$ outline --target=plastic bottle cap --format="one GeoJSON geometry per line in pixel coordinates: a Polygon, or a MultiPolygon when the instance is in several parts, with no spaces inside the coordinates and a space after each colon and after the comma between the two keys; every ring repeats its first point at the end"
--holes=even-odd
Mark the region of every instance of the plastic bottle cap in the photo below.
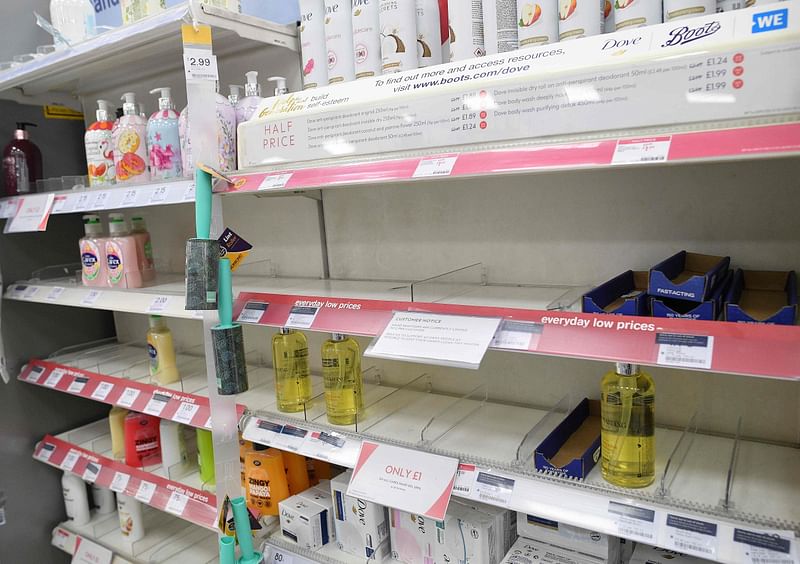
{"type": "Polygon", "coordinates": [[[159,101],[159,110],[172,109],[173,107],[171,95],[171,88],[167,87],[159,87],[151,90],[149,93],[152,94],[160,93],[159,101]]]}
{"type": "Polygon", "coordinates": [[[261,96],[261,88],[258,82],[258,71],[250,71],[245,74],[246,78],[245,91],[245,97],[254,96],[261,96]]]}
{"type": "Polygon", "coordinates": [[[291,334],[294,330],[290,328],[286,327],[282,327],[279,329],[279,333],[284,335],[289,334],[291,334]]]}
{"type": "Polygon", "coordinates": [[[135,97],[135,93],[127,92],[122,95],[121,99],[124,103],[123,104],[123,115],[137,115],[137,109],[135,97]]]}
{"type": "Polygon", "coordinates": [[[87,236],[94,235],[101,235],[103,232],[103,228],[100,217],[97,215],[83,215],[84,231],[87,236]]]}
{"type": "Polygon", "coordinates": [[[30,134],[26,131],[26,127],[39,127],[35,123],[27,122],[16,122],[16,128],[14,138],[19,139],[29,139],[30,134]]]}
{"type": "Polygon", "coordinates": [[[96,112],[96,118],[98,122],[109,121],[109,112],[111,108],[111,102],[104,100],[97,100],[98,109],[96,112]]]}
{"type": "Polygon", "coordinates": [[[627,376],[631,376],[639,373],[640,370],[638,365],[634,364],[626,363],[616,363],[616,373],[620,375],[627,376]]]}
{"type": "Polygon", "coordinates": [[[126,221],[123,214],[113,213],[109,215],[109,230],[110,234],[115,235],[125,235],[129,233],[129,229],[126,221]]]}
{"type": "Polygon", "coordinates": [[[149,318],[149,327],[154,329],[158,328],[162,328],[166,327],[166,323],[162,316],[156,315],[150,315],[149,318]]]}
{"type": "Polygon", "coordinates": [[[231,103],[235,105],[239,101],[241,94],[242,87],[239,85],[229,85],[229,90],[230,94],[229,94],[228,98],[231,103]]]}
{"type": "Polygon", "coordinates": [[[131,218],[131,222],[132,228],[134,232],[146,232],[147,230],[146,222],[144,218],[140,216],[136,216],[131,218]]]}
{"type": "Polygon", "coordinates": [[[339,342],[340,341],[344,341],[348,337],[344,334],[340,333],[332,333],[331,336],[331,340],[339,342]]]}
{"type": "Polygon", "coordinates": [[[278,76],[268,77],[269,82],[275,82],[274,95],[279,96],[288,93],[288,90],[285,77],[278,76]]]}

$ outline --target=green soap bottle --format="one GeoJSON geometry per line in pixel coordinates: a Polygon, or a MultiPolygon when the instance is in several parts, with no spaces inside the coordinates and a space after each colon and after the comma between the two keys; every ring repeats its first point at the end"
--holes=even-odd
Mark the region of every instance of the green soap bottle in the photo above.
{"type": "Polygon", "coordinates": [[[361,358],[360,348],[356,340],[343,334],[335,333],[322,344],[322,366],[327,415],[328,421],[333,424],[342,425],[350,425],[356,423],[358,415],[363,409],[361,358]]]}
{"type": "Polygon", "coordinates": [[[278,406],[279,410],[285,412],[298,412],[303,411],[305,404],[310,400],[312,393],[312,387],[308,362],[308,344],[306,336],[301,332],[283,327],[272,339],[273,362],[275,373],[275,387],[278,406]]]}
{"type": "Polygon", "coordinates": [[[204,485],[215,485],[215,468],[213,444],[212,433],[208,430],[196,428],[197,438],[198,460],[199,471],[201,479],[204,485]]]}
{"type": "Polygon", "coordinates": [[[617,363],[615,369],[604,376],[601,383],[601,398],[602,472],[604,479],[615,485],[630,488],[637,488],[649,486],[655,478],[655,385],[652,377],[642,371],[638,365],[617,363]]]}

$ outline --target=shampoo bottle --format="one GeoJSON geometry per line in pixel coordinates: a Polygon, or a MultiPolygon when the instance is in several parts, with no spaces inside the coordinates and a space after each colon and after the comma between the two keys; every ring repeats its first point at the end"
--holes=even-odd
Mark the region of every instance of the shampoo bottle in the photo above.
{"type": "Polygon", "coordinates": [[[148,353],[150,360],[150,376],[161,385],[171,384],[180,380],[180,376],[177,365],[172,334],[165,321],[161,316],[151,315],[149,319],[149,329],[146,336],[148,353]]]}
{"type": "MultiPolygon", "coordinates": [[[[416,0],[416,16],[417,38],[416,43],[419,68],[442,64],[442,58],[441,21],[440,17],[439,0],[416,0]]],[[[516,25],[515,27],[515,38],[516,36],[516,25]]]]}
{"type": "Polygon", "coordinates": [[[397,0],[380,0],[380,15],[382,66],[382,73],[387,74],[405,71],[417,68],[418,64],[417,49],[417,13],[415,1],[398,2],[397,0]]]}
{"type": "Polygon", "coordinates": [[[331,338],[325,341],[322,346],[322,366],[327,414],[328,421],[333,424],[342,425],[350,425],[356,423],[358,415],[363,410],[361,360],[360,348],[355,339],[335,332],[331,338]]]}
{"type": "Polygon", "coordinates": [[[141,505],[140,502],[133,498],[123,494],[117,494],[117,507],[121,533],[126,538],[128,542],[135,542],[144,538],[144,530],[141,505]]]}
{"type": "Polygon", "coordinates": [[[150,90],[151,94],[160,93],[157,111],[151,115],[147,123],[147,142],[149,154],[150,172],[153,180],[165,180],[183,177],[179,129],[179,114],[175,111],[171,96],[171,89],[166,87],[150,90]]]}
{"type": "Polygon", "coordinates": [[[80,477],[70,472],[65,471],[61,479],[65,507],[67,518],[72,520],[75,525],[80,526],[88,524],[91,518],[89,503],[86,484],[80,477]]]}
{"type": "Polygon", "coordinates": [[[144,218],[140,216],[136,216],[131,218],[132,230],[132,234],[136,242],[138,262],[143,281],[152,281],[155,277],[155,267],[153,255],[151,239],[144,218]]]}
{"type": "Polygon", "coordinates": [[[332,84],[351,81],[355,79],[354,55],[353,51],[352,6],[352,1],[336,0],[324,0],[325,12],[324,26],[325,30],[327,52],[328,84],[332,84]]]}
{"type": "Polygon", "coordinates": [[[125,458],[126,445],[125,438],[125,419],[129,411],[121,407],[113,406],[109,413],[109,421],[112,449],[112,455],[114,459],[121,460],[125,458]]]}
{"type": "Polygon", "coordinates": [[[312,388],[308,363],[308,344],[305,335],[301,332],[283,327],[272,339],[273,364],[275,372],[275,388],[279,411],[290,412],[296,412],[303,411],[306,403],[311,399],[312,388]]]}
{"type": "Polygon", "coordinates": [[[116,178],[113,150],[113,137],[112,133],[114,122],[109,119],[110,102],[98,99],[97,104],[96,121],[89,126],[85,134],[85,146],[90,186],[94,187],[102,185],[113,184],[116,178]]]}
{"type": "Polygon", "coordinates": [[[105,242],[105,253],[106,257],[108,286],[119,288],[138,288],[142,286],[142,279],[140,270],[135,238],[131,235],[126,221],[123,214],[113,213],[109,215],[109,237],[105,242]]]}
{"type": "Polygon", "coordinates": [[[616,363],[616,370],[605,375],[601,383],[601,403],[602,473],[604,478],[611,483],[623,487],[636,488],[648,486],[655,479],[655,387],[653,379],[636,365],[621,363],[616,363]]]}
{"type": "Polygon", "coordinates": [[[328,74],[326,40],[326,34],[324,25],[325,13],[324,0],[299,0],[301,19],[299,30],[301,44],[303,89],[310,89],[328,85],[328,74]]]}
{"type": "Polygon", "coordinates": [[[160,440],[162,455],[162,464],[167,470],[177,465],[187,463],[188,457],[182,424],[166,419],[160,419],[159,426],[160,440]]]}
{"type": "Polygon", "coordinates": [[[137,468],[161,463],[161,452],[159,436],[159,427],[158,418],[146,414],[131,412],[125,417],[125,464],[137,468]]]}
{"type": "Polygon", "coordinates": [[[305,457],[291,452],[281,452],[287,478],[289,491],[290,495],[295,495],[311,487],[307,464],[305,457]]]}
{"type": "Polygon", "coordinates": [[[25,122],[17,122],[13,138],[5,147],[3,151],[3,174],[5,182],[5,196],[11,196],[36,192],[36,181],[42,178],[42,158],[40,149],[30,140],[30,135],[26,129],[29,125],[36,128],[36,124],[25,122]]]}
{"type": "Polygon", "coordinates": [[[116,502],[114,496],[114,492],[110,489],[99,486],[96,484],[92,484],[91,489],[94,508],[96,506],[98,514],[108,514],[113,512],[116,508],[116,502]]]}
{"type": "Polygon", "coordinates": [[[244,90],[245,97],[240,100],[236,106],[236,115],[237,123],[242,123],[251,119],[262,99],[261,94],[261,88],[258,82],[258,71],[250,71],[245,73],[246,79],[244,90]]]}
{"type": "Polygon", "coordinates": [[[253,445],[257,448],[245,453],[245,474],[246,502],[248,507],[263,514],[277,516],[279,512],[279,503],[290,496],[286,472],[281,451],[275,449],[259,450],[260,445],[253,445]]]}
{"type": "Polygon", "coordinates": [[[103,230],[100,217],[96,215],[83,216],[85,235],[79,242],[82,267],[82,283],[86,286],[108,286],[107,261],[105,251],[106,240],[103,236],[103,230]]]}
{"type": "Polygon", "coordinates": [[[518,39],[520,48],[552,43],[558,42],[558,24],[559,20],[558,11],[558,0],[517,0],[518,39]]]}
{"type": "Polygon", "coordinates": [[[149,181],[149,176],[147,165],[148,157],[146,147],[147,122],[138,113],[134,93],[125,93],[122,98],[123,102],[123,116],[118,119],[112,132],[114,161],[117,183],[132,184],[149,181]]]}
{"type": "Polygon", "coordinates": [[[356,79],[368,78],[380,75],[382,66],[381,49],[379,3],[375,0],[366,1],[362,0],[353,0],[352,7],[353,49],[354,50],[355,74],[356,79]]]}
{"type": "Polygon", "coordinates": [[[201,479],[204,485],[215,485],[215,466],[213,448],[213,439],[211,431],[198,428],[196,429],[199,471],[201,479]]]}

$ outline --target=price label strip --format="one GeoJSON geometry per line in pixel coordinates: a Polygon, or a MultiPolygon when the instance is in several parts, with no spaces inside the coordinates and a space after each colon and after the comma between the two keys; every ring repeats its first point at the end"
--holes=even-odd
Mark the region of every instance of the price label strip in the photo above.
{"type": "Polygon", "coordinates": [[[131,408],[140,394],[140,390],[134,388],[126,387],[121,396],[117,401],[117,405],[128,408],[131,408]]]}
{"type": "Polygon", "coordinates": [[[655,336],[658,349],[657,365],[697,369],[710,369],[712,365],[714,342],[714,336],[706,336],[664,333],[660,333],[655,336]]]}
{"type": "Polygon", "coordinates": [[[38,459],[45,462],[49,461],[53,453],[56,449],[55,445],[53,445],[48,443],[44,443],[38,454],[38,459]]]}
{"type": "Polygon", "coordinates": [[[414,178],[437,177],[450,176],[457,160],[459,156],[451,156],[449,157],[427,158],[421,159],[412,176],[414,178]]]}
{"type": "Polygon", "coordinates": [[[156,314],[162,313],[166,311],[171,300],[170,296],[158,296],[153,299],[149,306],[148,305],[147,313],[156,314]]]}
{"type": "Polygon", "coordinates": [[[48,301],[54,302],[58,300],[65,291],[67,289],[63,287],[53,287],[48,293],[45,298],[48,301]]]}
{"type": "Polygon", "coordinates": [[[296,452],[301,448],[308,434],[308,431],[290,425],[286,425],[281,429],[280,436],[280,441],[281,445],[288,449],[296,452]]]}
{"type": "Polygon", "coordinates": [[[511,350],[520,350],[525,351],[532,350],[536,350],[540,338],[543,331],[543,325],[538,323],[522,322],[507,320],[503,320],[489,347],[511,350]]]}
{"type": "Polygon", "coordinates": [[[667,161],[671,144],[671,136],[624,140],[618,140],[611,164],[615,165],[626,164],[649,163],[657,163],[667,161]]]}
{"type": "Polygon", "coordinates": [[[675,550],[679,552],[694,554],[704,558],[714,559],[718,550],[718,528],[716,524],[675,514],[668,513],[666,521],[666,542],[662,540],[665,548],[675,550]]]}
{"type": "Polygon", "coordinates": [[[735,553],[741,561],[751,564],[791,564],[796,562],[793,554],[794,534],[790,531],[782,531],[766,532],[735,528],[733,538],[735,549],[735,553]]]}
{"type": "Polygon", "coordinates": [[[171,396],[166,395],[155,392],[143,410],[144,413],[158,417],[160,416],[168,402],[171,400],[171,396]]]}
{"type": "Polygon", "coordinates": [[[194,184],[190,184],[185,190],[182,198],[184,202],[191,202],[195,201],[196,189],[194,184]]]}
{"type": "Polygon", "coordinates": [[[282,173],[280,174],[272,174],[265,177],[259,185],[258,191],[273,189],[284,189],[293,175],[293,173],[282,173]]]}
{"type": "Polygon", "coordinates": [[[650,544],[654,544],[656,540],[656,514],[655,510],[637,506],[625,504],[613,501],[609,501],[608,512],[613,519],[617,530],[617,535],[650,544]]]}
{"type": "Polygon", "coordinates": [[[295,306],[291,308],[291,310],[285,325],[287,327],[305,329],[311,328],[320,308],[307,306],[295,306]]]}
{"type": "Polygon", "coordinates": [[[99,290],[90,290],[84,297],[81,301],[81,305],[91,306],[95,304],[101,296],[102,296],[103,292],[99,290]]]}
{"type": "Polygon", "coordinates": [[[44,386],[51,388],[55,388],[59,383],[65,374],[65,370],[60,368],[55,368],[50,374],[45,381],[44,386]]]}
{"type": "Polygon", "coordinates": [[[182,401],[176,412],[172,417],[173,421],[184,424],[189,425],[200,408],[200,405],[182,401]]]}
{"type": "Polygon", "coordinates": [[[270,446],[281,446],[280,435],[283,428],[283,425],[264,420],[258,420],[256,426],[261,432],[258,433],[258,438],[257,442],[262,442],[270,446]]]}
{"type": "Polygon", "coordinates": [[[72,448],[62,461],[60,467],[64,470],[69,471],[73,470],[77,462],[80,458],[80,453],[72,448]]]}
{"type": "Polygon", "coordinates": [[[468,464],[459,464],[452,492],[463,497],[470,497],[472,493],[473,488],[476,478],[476,474],[477,470],[476,466],[468,464]]]}
{"type": "Polygon", "coordinates": [[[151,195],[150,199],[150,203],[159,203],[165,201],[167,197],[168,190],[166,186],[160,186],[155,189],[151,195]]]}
{"type": "Polygon", "coordinates": [[[92,210],[100,210],[105,208],[108,202],[110,196],[109,192],[104,191],[97,194],[96,195],[91,207],[92,210]]]}
{"type": "Polygon", "coordinates": [[[31,369],[26,378],[26,381],[30,383],[38,383],[41,377],[45,371],[45,368],[41,366],[35,366],[31,368],[31,369]]]}
{"type": "Polygon", "coordinates": [[[118,493],[124,493],[130,480],[130,475],[122,472],[116,471],[113,478],[109,489],[118,493]]]}
{"type": "Polygon", "coordinates": [[[35,297],[38,293],[40,289],[38,286],[31,286],[27,288],[22,297],[22,299],[31,299],[35,297]]]}
{"type": "Polygon", "coordinates": [[[73,394],[79,394],[84,390],[85,386],[89,381],[89,378],[80,376],[74,378],[73,382],[69,386],[66,391],[73,394]]]}
{"type": "Polygon", "coordinates": [[[105,401],[105,400],[114,388],[114,384],[107,382],[100,382],[91,395],[91,398],[100,401],[105,401]]]}
{"type": "Polygon", "coordinates": [[[248,301],[245,305],[237,319],[237,322],[258,324],[269,307],[268,303],[248,301]]]}
{"type": "Polygon", "coordinates": [[[149,505],[151,501],[156,490],[156,484],[142,480],[140,483],[134,498],[149,505]]]}
{"type": "Polygon", "coordinates": [[[515,482],[513,479],[481,471],[479,471],[476,476],[473,491],[473,497],[481,501],[494,505],[498,505],[508,507],[514,490],[515,482]]]}
{"type": "Polygon", "coordinates": [[[173,491],[168,501],[166,506],[166,510],[171,513],[178,515],[182,515],[184,511],[189,500],[187,496],[176,491],[173,491]]]}
{"type": "Polygon", "coordinates": [[[75,206],[74,211],[84,211],[88,209],[91,196],[91,194],[87,192],[83,192],[80,196],[77,201],[75,206]]]}
{"type": "Polygon", "coordinates": [[[131,207],[136,205],[138,193],[137,189],[127,189],[124,194],[120,206],[123,207],[131,207]]]}
{"type": "Polygon", "coordinates": [[[91,483],[95,482],[102,468],[99,464],[96,464],[92,462],[89,462],[86,467],[83,473],[82,478],[83,480],[91,483]]]}

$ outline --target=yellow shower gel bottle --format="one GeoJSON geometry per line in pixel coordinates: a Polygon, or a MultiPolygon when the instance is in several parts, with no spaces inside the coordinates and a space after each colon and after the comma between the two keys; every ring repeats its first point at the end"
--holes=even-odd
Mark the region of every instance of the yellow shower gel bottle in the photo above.
{"type": "Polygon", "coordinates": [[[303,411],[305,404],[310,400],[312,393],[312,387],[308,362],[308,345],[306,337],[303,333],[292,329],[282,328],[272,338],[273,363],[275,374],[275,387],[278,406],[279,410],[285,412],[298,412],[303,411]]]}
{"type": "Polygon", "coordinates": [[[356,423],[358,415],[363,409],[361,361],[360,347],[354,338],[335,332],[322,346],[322,365],[327,415],[328,421],[333,424],[344,425],[350,425],[356,423]]]}
{"type": "Polygon", "coordinates": [[[655,478],[655,386],[652,377],[642,371],[639,366],[625,363],[616,363],[616,370],[605,375],[601,384],[601,402],[602,472],[604,479],[615,485],[630,488],[637,488],[649,486],[655,478]]]}

